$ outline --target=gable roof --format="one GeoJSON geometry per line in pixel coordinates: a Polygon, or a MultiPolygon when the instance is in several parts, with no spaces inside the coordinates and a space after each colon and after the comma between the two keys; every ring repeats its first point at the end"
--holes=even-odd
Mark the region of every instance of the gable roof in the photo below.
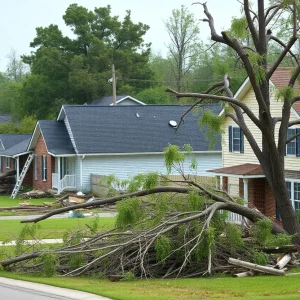
{"type": "Polygon", "coordinates": [[[44,139],[48,152],[54,155],[70,155],[75,154],[75,152],[65,125],[63,121],[47,120],[40,120],[38,122],[28,146],[28,150],[33,150],[37,142],[40,132],[44,139]]]}
{"type": "MultiPolygon", "coordinates": [[[[113,105],[113,96],[105,96],[91,102],[90,106],[91,105],[93,105],[106,106],[113,105]]],[[[132,103],[132,105],[136,104],[137,105],[146,105],[146,104],[128,95],[120,95],[116,96],[116,104],[120,104],[121,103],[125,100],[130,100],[132,103]]]]}
{"type": "MultiPolygon", "coordinates": [[[[191,113],[186,116],[182,125],[177,129],[169,125],[169,121],[173,120],[179,123],[181,117],[190,106],[168,105],[114,106],[91,106],[67,105],[62,108],[60,116],[66,116],[78,154],[119,154],[142,153],[161,153],[169,143],[177,145],[181,147],[185,144],[190,144],[194,151],[210,151],[205,135],[206,129],[199,129],[198,123],[199,115],[191,113]]],[[[209,109],[218,114],[221,110],[221,106],[216,104],[206,105],[203,109],[209,109]]],[[[213,151],[221,151],[221,139],[219,135],[213,151]]]]}
{"type": "Polygon", "coordinates": [[[4,148],[4,150],[0,151],[0,155],[3,156],[15,157],[24,154],[28,152],[27,149],[29,142],[31,138],[31,134],[0,134],[0,139],[2,144],[4,148]]]}
{"type": "Polygon", "coordinates": [[[6,123],[10,121],[11,121],[11,115],[9,114],[0,114],[0,124],[6,123]]]}
{"type": "MultiPolygon", "coordinates": [[[[278,67],[275,71],[271,77],[270,82],[274,86],[279,89],[288,85],[290,79],[291,73],[292,68],[288,67],[278,67]]],[[[249,77],[247,77],[235,94],[234,98],[241,100],[251,87],[251,83],[250,82],[249,77]]],[[[298,102],[297,102],[293,104],[292,109],[297,115],[298,118],[300,118],[300,103],[298,102]]],[[[296,90],[300,91],[300,85],[298,81],[296,81],[294,86],[296,90]]],[[[224,109],[223,109],[220,114],[220,115],[224,113],[224,109]]]]}

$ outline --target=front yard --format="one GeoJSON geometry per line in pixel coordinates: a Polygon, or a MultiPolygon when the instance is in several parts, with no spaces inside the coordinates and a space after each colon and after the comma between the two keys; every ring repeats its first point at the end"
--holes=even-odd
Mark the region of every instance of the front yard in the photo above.
{"type": "Polygon", "coordinates": [[[280,277],[262,276],[243,278],[203,278],[185,279],[163,280],[140,280],[113,282],[104,279],[86,278],[66,278],[62,277],[56,278],[47,278],[16,274],[2,271],[0,276],[31,281],[84,291],[116,299],[123,300],[180,300],[184,299],[188,300],[211,299],[234,299],[238,300],[243,299],[260,300],[265,299],[276,299],[281,300],[296,299],[300,299],[300,289],[299,284],[300,276],[288,276],[280,277]]]}

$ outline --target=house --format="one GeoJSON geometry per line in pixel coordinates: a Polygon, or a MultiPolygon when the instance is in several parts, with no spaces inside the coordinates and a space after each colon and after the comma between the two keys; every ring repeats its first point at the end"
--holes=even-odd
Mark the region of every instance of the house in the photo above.
{"type": "MultiPolygon", "coordinates": [[[[237,125],[233,122],[231,118],[226,118],[224,126],[224,134],[222,138],[222,168],[211,170],[209,172],[216,175],[219,181],[222,177],[222,187],[232,195],[244,198],[245,204],[251,207],[255,207],[267,216],[279,218],[276,208],[275,201],[262,169],[247,140],[243,138],[243,133],[237,125]]],[[[286,145],[285,168],[286,183],[290,192],[290,196],[293,206],[296,211],[300,211],[300,158],[300,147],[298,148],[299,137],[286,145]]],[[[271,112],[274,117],[281,116],[282,107],[282,103],[276,99],[276,90],[288,85],[290,68],[280,67],[275,72],[271,78],[270,82],[271,104],[271,112]]],[[[258,115],[258,106],[249,79],[246,79],[235,95],[236,98],[244,102],[253,111],[255,115],[258,115]]],[[[248,127],[261,147],[262,136],[259,130],[249,119],[245,119],[248,127]]],[[[291,121],[300,119],[300,106],[297,102],[291,109],[291,121]]],[[[293,126],[288,129],[288,136],[293,136],[300,130],[300,126],[293,126]]],[[[299,85],[294,87],[299,89],[299,85]]],[[[278,124],[276,129],[278,133],[278,124]]]]}
{"type": "MultiPolygon", "coordinates": [[[[128,95],[120,95],[116,96],[116,105],[147,105],[141,101],[134,98],[128,95]]],[[[91,102],[90,106],[91,105],[95,105],[106,106],[113,105],[113,96],[105,96],[91,102]]]]}
{"type": "MultiPolygon", "coordinates": [[[[30,152],[27,150],[29,142],[31,138],[31,134],[0,134],[0,173],[3,174],[12,171],[16,171],[16,179],[18,179],[25,163],[30,152]]],[[[32,186],[32,176],[29,175],[33,172],[29,171],[25,181],[22,183],[25,185],[32,186]]]]}
{"type": "MultiPolygon", "coordinates": [[[[190,144],[193,148],[198,164],[198,175],[207,176],[206,170],[222,167],[220,137],[213,150],[209,149],[205,136],[205,130],[199,129],[198,122],[199,115],[192,114],[187,115],[183,124],[177,128],[177,123],[189,106],[162,105],[103,106],[81,105],[63,105],[56,120],[44,120],[38,121],[26,150],[34,154],[32,169],[33,187],[49,189],[54,188],[60,192],[67,188],[75,188],[81,191],[89,191],[91,187],[91,174],[109,175],[114,173],[119,179],[124,179],[139,173],[154,171],[166,173],[164,163],[163,150],[170,143],[181,147],[185,144],[190,144]]],[[[209,109],[216,113],[220,113],[221,109],[220,105],[207,105],[204,109],[209,109]]],[[[183,165],[186,173],[190,173],[188,161],[183,165]]]]}

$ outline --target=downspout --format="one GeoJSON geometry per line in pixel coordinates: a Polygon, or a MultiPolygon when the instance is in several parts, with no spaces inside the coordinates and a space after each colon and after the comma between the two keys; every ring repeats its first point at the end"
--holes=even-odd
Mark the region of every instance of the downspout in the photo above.
{"type": "Polygon", "coordinates": [[[83,155],[80,160],[80,188],[81,192],[83,188],[83,160],[85,157],[85,155],[83,155]]]}
{"type": "Polygon", "coordinates": [[[16,181],[18,181],[20,175],[19,162],[19,155],[16,159],[15,157],[16,161],[16,181]]]}
{"type": "Polygon", "coordinates": [[[60,180],[61,180],[60,176],[61,172],[60,167],[61,166],[60,161],[60,157],[57,157],[58,161],[58,171],[57,169],[58,173],[58,177],[57,175],[58,181],[58,185],[57,190],[58,188],[58,194],[60,194],[61,190],[61,185],[60,180]]]}

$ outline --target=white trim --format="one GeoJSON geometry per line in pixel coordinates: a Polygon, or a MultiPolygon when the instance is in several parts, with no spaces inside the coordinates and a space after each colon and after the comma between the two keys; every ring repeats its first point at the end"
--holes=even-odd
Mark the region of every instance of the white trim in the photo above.
{"type": "Polygon", "coordinates": [[[291,107],[291,110],[294,115],[297,119],[300,119],[300,116],[299,115],[293,107],[291,107]]]}
{"type": "MultiPolygon", "coordinates": [[[[58,156],[63,157],[85,156],[123,156],[142,155],[160,155],[165,153],[163,152],[146,152],[128,153],[91,153],[87,154],[83,153],[77,154],[54,154],[50,152],[48,152],[51,156],[58,157],[58,156]]],[[[192,154],[217,154],[222,153],[222,151],[193,151],[192,154]]],[[[185,153],[184,150],[183,153],[185,153]]]]}
{"type": "Polygon", "coordinates": [[[234,174],[220,173],[212,172],[208,172],[207,170],[207,173],[216,175],[217,176],[229,177],[240,178],[246,179],[257,178],[265,178],[265,175],[248,175],[234,174]]]}
{"type": "MultiPolygon", "coordinates": [[[[32,150],[31,147],[34,139],[36,135],[36,132],[37,130],[41,131],[40,129],[39,122],[38,120],[33,131],[33,133],[30,140],[29,145],[28,143],[27,151],[31,151],[32,150]]],[[[37,135],[36,142],[37,142],[38,137],[37,135]]],[[[35,148],[35,144],[33,148],[33,149],[35,148]]]]}
{"type": "Polygon", "coordinates": [[[70,123],[69,123],[67,115],[65,115],[64,122],[65,126],[69,136],[69,138],[74,149],[77,154],[78,154],[78,152],[75,140],[74,135],[72,131],[70,123]]]}
{"type": "Polygon", "coordinates": [[[56,121],[63,120],[64,120],[64,118],[66,115],[65,109],[63,104],[60,110],[57,118],[56,121]]]}
{"type": "MultiPolygon", "coordinates": [[[[130,96],[125,96],[125,97],[117,101],[116,100],[116,104],[118,104],[129,98],[131,100],[138,103],[138,104],[145,105],[146,105],[145,103],[134,98],[130,96]]],[[[111,103],[110,106],[112,106],[115,104],[111,103]]]]}

